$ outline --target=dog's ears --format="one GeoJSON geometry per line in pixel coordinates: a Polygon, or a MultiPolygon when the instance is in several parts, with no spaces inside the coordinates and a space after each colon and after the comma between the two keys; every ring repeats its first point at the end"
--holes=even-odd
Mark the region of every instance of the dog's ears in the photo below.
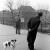
{"type": "Polygon", "coordinates": [[[16,39],[15,40],[11,40],[13,43],[15,41],[16,43],[16,39]]]}
{"type": "Polygon", "coordinates": [[[17,41],[15,38],[15,43],[17,41]]]}
{"type": "Polygon", "coordinates": [[[10,40],[13,42],[15,40],[10,40]]]}

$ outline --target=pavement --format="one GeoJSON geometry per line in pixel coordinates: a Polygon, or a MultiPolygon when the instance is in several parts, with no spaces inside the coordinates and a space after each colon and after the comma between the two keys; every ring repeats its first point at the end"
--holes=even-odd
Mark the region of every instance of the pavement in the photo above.
{"type": "MultiPolygon", "coordinates": [[[[4,49],[3,44],[6,40],[16,39],[17,41],[15,45],[16,45],[15,49],[14,50],[29,50],[27,44],[27,36],[28,32],[27,34],[28,31],[23,29],[20,30],[21,34],[21,35],[16,34],[16,29],[14,27],[5,25],[0,24],[0,50],[13,50],[13,48],[7,47],[9,48],[4,49]]],[[[35,43],[34,46],[35,44],[35,49],[38,50],[50,50],[50,35],[41,33],[39,32],[37,32],[36,41],[35,39],[35,43]]]]}

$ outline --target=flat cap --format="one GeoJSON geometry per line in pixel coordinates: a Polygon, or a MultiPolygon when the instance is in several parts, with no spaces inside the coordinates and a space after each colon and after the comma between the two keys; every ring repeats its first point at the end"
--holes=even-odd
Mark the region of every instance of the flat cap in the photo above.
{"type": "Polygon", "coordinates": [[[44,13],[40,12],[39,11],[38,16],[42,16],[43,14],[44,13]]]}

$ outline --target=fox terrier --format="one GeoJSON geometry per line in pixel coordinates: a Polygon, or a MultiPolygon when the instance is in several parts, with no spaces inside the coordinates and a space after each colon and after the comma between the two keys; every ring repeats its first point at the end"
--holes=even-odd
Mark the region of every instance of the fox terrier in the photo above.
{"type": "Polygon", "coordinates": [[[15,47],[16,39],[13,40],[7,41],[6,40],[3,44],[3,47],[5,48],[9,47],[8,46],[12,48],[13,47],[15,47]]]}

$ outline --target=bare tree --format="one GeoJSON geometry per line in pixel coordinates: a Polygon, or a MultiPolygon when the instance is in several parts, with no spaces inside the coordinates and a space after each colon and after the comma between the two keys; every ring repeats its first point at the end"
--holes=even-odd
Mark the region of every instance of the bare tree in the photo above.
{"type": "MultiPolygon", "coordinates": [[[[18,9],[20,7],[23,5],[29,5],[29,1],[21,0],[17,0],[16,3],[13,2],[15,1],[11,0],[7,0],[7,4],[6,5],[7,7],[10,11],[12,15],[12,18],[14,18],[14,17],[13,13],[14,15],[13,10],[14,5],[15,3],[18,9]]],[[[19,13],[20,15],[20,11],[19,9],[19,13]]],[[[15,8],[16,8],[16,7],[15,6],[15,8]]]]}
{"type": "Polygon", "coordinates": [[[8,9],[9,9],[12,15],[12,18],[14,18],[13,13],[13,0],[7,0],[7,4],[6,4],[8,9]]]}

